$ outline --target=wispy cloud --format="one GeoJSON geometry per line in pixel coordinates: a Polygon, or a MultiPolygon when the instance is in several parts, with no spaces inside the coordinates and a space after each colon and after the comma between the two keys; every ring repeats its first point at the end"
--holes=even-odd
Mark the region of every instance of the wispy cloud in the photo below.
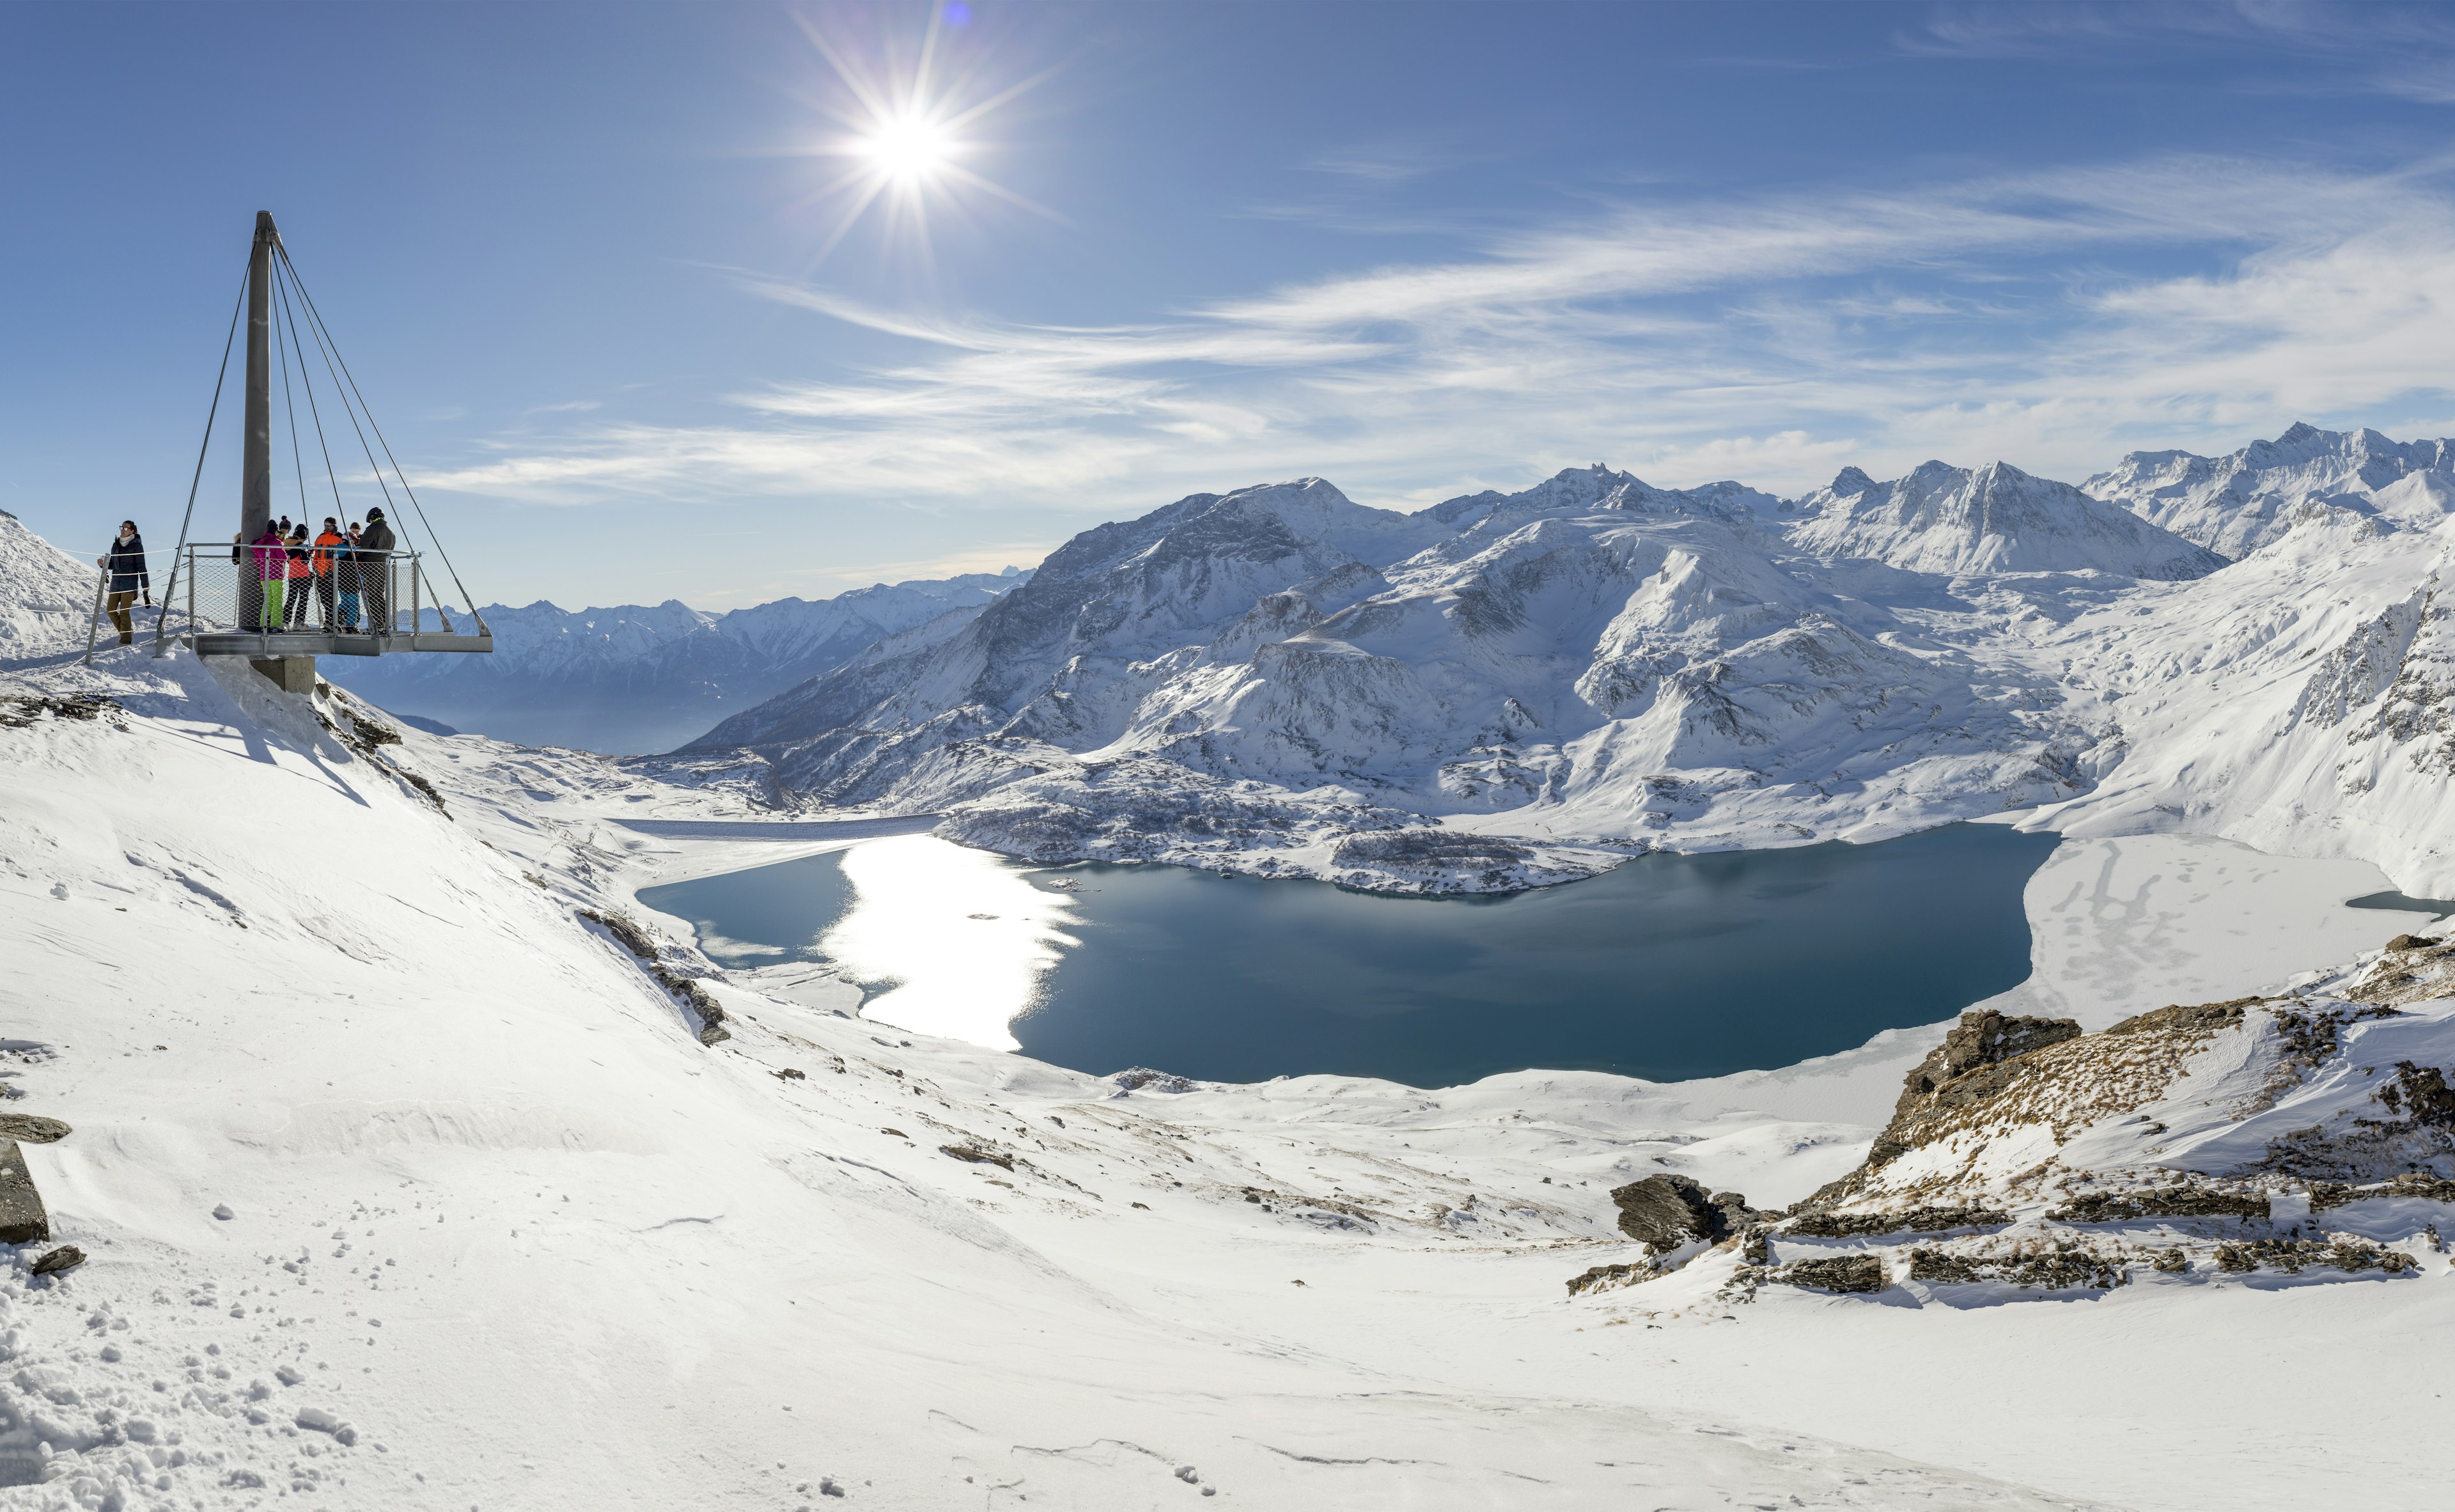
{"type": "Polygon", "coordinates": [[[1654,196],[1490,239],[1474,255],[1383,267],[1197,303],[1133,325],[1070,328],[862,306],[824,290],[735,274],[745,292],[869,331],[900,355],[815,383],[778,384],[729,396],[738,418],[714,427],[610,424],[503,439],[498,454],[424,483],[551,504],[641,494],[677,498],[813,495],[926,510],[1022,503],[1119,515],[1194,491],[1318,473],[1373,502],[1413,504],[1602,456],[1671,484],[1732,475],[1781,491],[1810,487],[1847,461],[1880,470],[1940,455],[2078,476],[2137,445],[2232,446],[2289,419],[2445,413],[2455,334],[2455,203],[2445,161],[2366,174],[2273,162],[2201,157],[2159,159],[1883,191],[1809,192],[1715,203],[1654,196]]]}
{"type": "Polygon", "coordinates": [[[1416,135],[1353,143],[1317,152],[1300,164],[1305,170],[1376,185],[1390,185],[1415,181],[1456,168],[1490,160],[1490,154],[1466,150],[1457,141],[1444,137],[1416,135]]]}
{"type": "Polygon", "coordinates": [[[2177,43],[2235,50],[2237,54],[2289,52],[2304,71],[2295,88],[2332,92],[2377,92],[2434,103],[2455,103],[2455,15],[2442,5],[2347,3],[2343,0],[2234,0],[2230,5],[2175,0],[2074,0],[2049,5],[1984,3],[1942,5],[1893,36],[1897,52],[1948,59],[2084,59],[2091,62],[2151,61],[2177,43]]]}

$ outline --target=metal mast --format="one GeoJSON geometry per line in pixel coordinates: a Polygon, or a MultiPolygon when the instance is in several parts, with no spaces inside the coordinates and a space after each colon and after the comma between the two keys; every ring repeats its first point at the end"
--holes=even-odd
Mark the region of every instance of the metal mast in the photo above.
{"type": "MultiPolygon", "coordinates": [[[[253,542],[265,533],[271,518],[270,360],[272,260],[278,236],[269,212],[257,212],[247,282],[248,336],[243,430],[240,541],[253,542]]],[[[263,590],[252,559],[239,574],[239,604],[242,623],[253,629],[261,615],[263,590]]]]}

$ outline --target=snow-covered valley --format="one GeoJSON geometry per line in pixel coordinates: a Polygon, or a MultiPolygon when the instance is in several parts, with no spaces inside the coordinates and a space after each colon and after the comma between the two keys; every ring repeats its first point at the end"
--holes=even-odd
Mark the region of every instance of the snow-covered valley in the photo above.
{"type": "Polygon", "coordinates": [[[284,695],[240,664],[114,649],[79,667],[90,575],[0,518],[0,1111],[50,1230],[0,1270],[0,1507],[1159,1507],[1216,1500],[1268,1507],[2424,1507],[2444,1493],[2455,1023],[2431,916],[2342,907],[2387,886],[2444,895],[2442,525],[2326,503],[2229,566],[1999,469],[1941,487],[1870,486],[1810,506],[1571,476],[1554,502],[1485,499],[1440,520],[1380,517],[1309,488],[1220,501],[1049,566],[943,643],[879,652],[770,705],[754,741],[674,762],[620,761],[419,733],[341,691],[284,695]],[[1532,1070],[1437,1091],[1321,1076],[1238,1086],[1076,1073],[862,1018],[857,989],[809,965],[720,973],[642,887],[856,842],[824,821],[951,802],[951,834],[1061,856],[1071,846],[1424,887],[1601,867],[1635,848],[1884,835],[2006,806],[2070,836],[2028,884],[2035,974],[1963,1025],[1904,1030],[1807,1064],[1683,1084],[1532,1070]],[[1916,565],[1794,552],[1791,535],[1820,519],[1868,552],[1912,551],[2039,509],[2091,522],[2072,555],[1916,565]],[[1445,743],[1498,688],[1550,688],[1555,701],[1465,754],[1445,743]],[[1113,657],[1081,645],[1084,582],[1124,571],[1167,589],[1097,600],[1113,657]],[[858,737],[783,724],[875,691],[858,737]],[[778,813],[765,774],[869,806],[778,813]],[[1273,571],[1206,536],[1286,525],[1273,571]],[[1611,656],[1540,643],[1576,616],[1611,656]],[[1003,677],[1016,706],[955,702],[1003,677]],[[64,1244],[84,1263],[33,1275],[64,1244]]]}

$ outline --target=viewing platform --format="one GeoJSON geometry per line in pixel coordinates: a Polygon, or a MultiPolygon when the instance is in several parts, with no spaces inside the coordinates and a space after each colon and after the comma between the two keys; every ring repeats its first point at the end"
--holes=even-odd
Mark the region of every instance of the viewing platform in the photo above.
{"type": "Polygon", "coordinates": [[[178,588],[168,638],[188,645],[199,655],[246,656],[259,660],[321,655],[369,656],[413,652],[492,653],[492,632],[474,611],[454,612],[436,600],[419,552],[369,553],[345,547],[308,547],[294,559],[284,547],[231,545],[185,548],[178,563],[178,588]]]}
{"type": "MultiPolygon", "coordinates": [[[[375,656],[402,653],[492,653],[494,638],[441,547],[340,349],[294,266],[270,212],[258,212],[242,288],[233,312],[169,577],[153,620],[154,654],[178,641],[201,656],[243,657],[287,692],[313,692],[315,655],[375,656]],[[238,531],[228,544],[200,544],[190,533],[243,310],[246,323],[238,531]],[[381,501],[366,497],[363,510],[347,501],[321,417],[328,408],[347,420],[381,501]],[[298,524],[274,519],[274,394],[276,371],[296,490],[298,524]],[[427,576],[427,553],[403,534],[413,527],[397,509],[404,503],[464,604],[465,626],[456,623],[427,576]],[[310,495],[303,441],[312,431],[327,489],[310,495]],[[314,369],[321,365],[326,401],[319,405],[314,369]]],[[[152,587],[140,544],[101,558],[86,659],[91,662],[101,637],[106,608],[122,644],[133,643],[132,600],[152,587]]]]}

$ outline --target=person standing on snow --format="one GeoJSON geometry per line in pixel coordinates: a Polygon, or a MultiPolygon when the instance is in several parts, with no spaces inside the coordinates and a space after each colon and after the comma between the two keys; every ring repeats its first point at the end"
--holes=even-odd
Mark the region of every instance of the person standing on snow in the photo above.
{"type": "Polygon", "coordinates": [[[107,611],[123,645],[132,644],[133,633],[132,607],[141,592],[146,606],[151,608],[150,582],[144,547],[134,521],[124,520],[107,554],[96,563],[110,574],[107,611]]]}
{"type": "Polygon", "coordinates": [[[394,629],[390,598],[391,570],[388,559],[396,545],[396,537],[381,507],[370,508],[359,542],[361,591],[368,612],[368,627],[370,634],[390,635],[394,629]]]}

